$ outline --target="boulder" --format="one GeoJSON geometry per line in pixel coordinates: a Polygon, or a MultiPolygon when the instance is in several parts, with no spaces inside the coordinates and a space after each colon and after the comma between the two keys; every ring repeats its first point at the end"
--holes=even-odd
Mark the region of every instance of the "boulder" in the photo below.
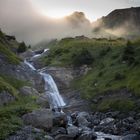
{"type": "Polygon", "coordinates": [[[106,125],[114,121],[114,119],[112,118],[107,118],[103,119],[100,123],[100,125],[106,125]]]}
{"type": "Polygon", "coordinates": [[[15,96],[14,98],[10,93],[6,91],[2,91],[0,94],[0,106],[2,105],[9,104],[7,103],[11,102],[15,100],[15,96]]]}
{"type": "Polygon", "coordinates": [[[62,112],[57,112],[57,111],[53,113],[53,126],[66,127],[67,123],[67,118],[66,114],[62,112]]]}
{"type": "Polygon", "coordinates": [[[79,133],[79,128],[73,125],[74,126],[69,126],[67,129],[67,131],[68,135],[72,137],[76,137],[79,133]]]}
{"type": "Polygon", "coordinates": [[[45,136],[45,140],[54,140],[54,138],[50,137],[52,136],[46,135],[45,136]]]}
{"type": "Polygon", "coordinates": [[[78,139],[76,140],[96,140],[97,139],[97,135],[93,132],[92,131],[88,131],[83,133],[78,137],[78,139]]]}
{"type": "MultiPolygon", "coordinates": [[[[42,140],[46,140],[45,135],[45,134],[42,130],[29,126],[25,126],[25,127],[18,131],[13,135],[5,139],[8,140],[38,140],[36,139],[42,140]]],[[[46,139],[49,140],[54,140],[52,139],[46,139]]]]}
{"type": "Polygon", "coordinates": [[[55,138],[55,140],[74,140],[73,137],[70,136],[65,134],[64,135],[60,134],[61,135],[57,135],[55,138]]]}
{"type": "Polygon", "coordinates": [[[26,114],[23,116],[23,120],[25,124],[30,125],[34,126],[33,127],[45,129],[51,129],[53,125],[53,118],[52,111],[49,109],[39,109],[41,110],[36,110],[31,113],[26,114]]]}
{"type": "Polygon", "coordinates": [[[60,134],[66,134],[66,129],[62,127],[53,127],[51,131],[51,136],[55,137],[60,134]]]}
{"type": "Polygon", "coordinates": [[[76,120],[77,118],[78,126],[81,127],[85,126],[88,127],[91,123],[87,120],[90,120],[90,117],[88,113],[84,112],[80,112],[77,117],[76,120]]]}
{"type": "Polygon", "coordinates": [[[121,139],[124,140],[140,140],[140,135],[132,134],[130,134],[125,136],[121,139]]]}
{"type": "Polygon", "coordinates": [[[26,86],[22,86],[24,87],[20,88],[20,93],[25,96],[35,95],[39,95],[38,91],[32,87],[26,86]]]}

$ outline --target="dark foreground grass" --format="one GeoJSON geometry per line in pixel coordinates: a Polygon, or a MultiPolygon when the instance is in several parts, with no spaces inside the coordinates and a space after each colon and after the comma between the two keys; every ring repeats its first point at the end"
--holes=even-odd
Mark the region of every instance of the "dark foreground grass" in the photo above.
{"type": "Polygon", "coordinates": [[[7,137],[12,134],[18,130],[23,126],[23,122],[22,121],[21,116],[27,113],[32,111],[33,110],[38,108],[39,107],[36,103],[35,101],[35,97],[29,96],[31,97],[25,97],[19,96],[17,100],[7,105],[0,107],[0,139],[3,140],[7,137]]]}

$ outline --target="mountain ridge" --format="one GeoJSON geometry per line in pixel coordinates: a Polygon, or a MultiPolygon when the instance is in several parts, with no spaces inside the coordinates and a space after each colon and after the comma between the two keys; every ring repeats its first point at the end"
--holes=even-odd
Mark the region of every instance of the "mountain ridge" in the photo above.
{"type": "Polygon", "coordinates": [[[93,32],[98,32],[96,33],[102,34],[102,32],[110,33],[115,35],[116,36],[130,38],[136,37],[140,35],[140,17],[140,7],[130,7],[132,8],[118,9],[114,10],[106,16],[103,17],[99,19],[95,22],[93,24],[93,32]]]}

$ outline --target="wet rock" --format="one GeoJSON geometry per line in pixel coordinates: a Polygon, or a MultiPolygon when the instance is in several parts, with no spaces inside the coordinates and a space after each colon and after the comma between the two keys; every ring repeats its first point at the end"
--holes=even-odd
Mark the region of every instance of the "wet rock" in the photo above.
{"type": "Polygon", "coordinates": [[[10,94],[10,93],[6,91],[2,91],[0,94],[0,106],[2,105],[9,104],[7,103],[11,102],[15,100],[15,97],[10,94]]]}
{"type": "Polygon", "coordinates": [[[96,140],[97,139],[97,135],[92,131],[83,131],[81,135],[79,136],[77,140],[96,140]]]}
{"type": "Polygon", "coordinates": [[[77,117],[76,120],[77,118],[78,126],[81,127],[85,126],[88,127],[91,123],[87,120],[90,120],[90,117],[88,113],[84,112],[80,112],[77,117]]]}
{"type": "Polygon", "coordinates": [[[73,137],[72,137],[68,135],[63,135],[61,134],[57,136],[56,135],[55,140],[73,140],[73,137]]]}
{"type": "Polygon", "coordinates": [[[129,134],[129,135],[123,137],[122,140],[140,140],[140,135],[133,134],[129,134]]]}
{"type": "Polygon", "coordinates": [[[43,109],[39,110],[36,110],[31,113],[26,114],[23,116],[23,120],[25,124],[30,125],[32,125],[34,127],[46,129],[51,129],[53,125],[53,118],[52,111],[49,109],[43,109]]]}
{"type": "Polygon", "coordinates": [[[104,140],[113,140],[110,138],[104,138],[104,140]]]}
{"type": "Polygon", "coordinates": [[[54,112],[53,115],[53,126],[66,127],[67,123],[67,117],[65,113],[61,112],[54,112]]]}
{"type": "Polygon", "coordinates": [[[112,118],[107,118],[103,119],[100,123],[100,125],[106,125],[114,121],[114,119],[112,118]]]}
{"type": "Polygon", "coordinates": [[[22,95],[26,96],[35,95],[39,95],[39,94],[37,90],[33,88],[28,86],[23,86],[25,87],[20,88],[20,90],[19,90],[22,95]]]}
{"type": "Polygon", "coordinates": [[[67,128],[67,132],[69,136],[76,137],[79,133],[79,128],[75,126],[70,126],[67,128]]]}
{"type": "Polygon", "coordinates": [[[66,134],[66,129],[62,127],[57,127],[55,128],[56,127],[52,128],[51,132],[51,136],[55,137],[60,134],[66,134]]]}
{"type": "Polygon", "coordinates": [[[107,112],[106,115],[108,117],[112,117],[110,118],[114,117],[113,118],[119,117],[118,116],[120,112],[119,111],[116,111],[112,112],[107,112]]]}
{"type": "Polygon", "coordinates": [[[125,119],[130,123],[134,123],[135,121],[133,117],[129,117],[125,119]]]}
{"type": "Polygon", "coordinates": [[[45,136],[45,140],[54,140],[54,138],[50,137],[52,136],[46,135],[45,136]]]}
{"type": "MultiPolygon", "coordinates": [[[[26,126],[20,130],[16,132],[17,133],[13,135],[6,139],[7,140],[36,140],[37,139],[42,140],[46,140],[45,135],[45,133],[41,130],[30,126],[26,126]]],[[[48,140],[52,140],[54,139],[50,139],[48,140]]]]}

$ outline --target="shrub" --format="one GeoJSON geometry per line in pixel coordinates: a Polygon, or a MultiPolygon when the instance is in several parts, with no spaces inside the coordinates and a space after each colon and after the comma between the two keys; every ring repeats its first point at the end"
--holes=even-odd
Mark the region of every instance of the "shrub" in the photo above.
{"type": "Polygon", "coordinates": [[[23,41],[22,44],[21,42],[17,49],[18,54],[19,53],[22,53],[26,51],[27,49],[27,47],[23,41]]]}
{"type": "Polygon", "coordinates": [[[132,43],[129,41],[128,40],[127,45],[124,50],[122,57],[122,60],[128,62],[128,64],[132,64],[136,61],[135,60],[134,54],[135,55],[134,47],[132,47],[132,43]]]}
{"type": "Polygon", "coordinates": [[[107,48],[102,50],[99,52],[99,56],[102,57],[106,55],[111,49],[112,48],[108,47],[107,48]]]}
{"type": "Polygon", "coordinates": [[[114,81],[115,80],[121,80],[125,79],[125,75],[120,73],[115,73],[114,81]]]}
{"type": "Polygon", "coordinates": [[[82,50],[76,53],[72,54],[71,60],[72,58],[72,64],[77,67],[78,66],[84,65],[85,64],[89,65],[93,63],[94,59],[93,57],[88,50],[83,48],[82,50]]]}

